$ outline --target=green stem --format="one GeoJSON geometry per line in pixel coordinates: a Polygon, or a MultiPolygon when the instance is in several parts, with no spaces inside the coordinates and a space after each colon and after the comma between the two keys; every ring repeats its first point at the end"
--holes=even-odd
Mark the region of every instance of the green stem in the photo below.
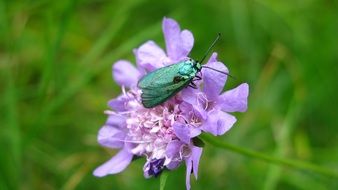
{"type": "Polygon", "coordinates": [[[160,190],[164,190],[166,183],[168,175],[169,172],[168,172],[164,170],[160,176],[160,190]]]}
{"type": "Polygon", "coordinates": [[[335,171],[322,167],[309,163],[295,160],[279,158],[278,157],[274,157],[258,152],[250,150],[221,141],[212,136],[213,135],[202,133],[204,134],[201,134],[200,138],[206,142],[216,147],[224,149],[227,149],[240,154],[247,156],[252,157],[276,164],[282,164],[291,167],[295,168],[302,169],[318,173],[328,176],[338,178],[338,173],[335,171]]]}

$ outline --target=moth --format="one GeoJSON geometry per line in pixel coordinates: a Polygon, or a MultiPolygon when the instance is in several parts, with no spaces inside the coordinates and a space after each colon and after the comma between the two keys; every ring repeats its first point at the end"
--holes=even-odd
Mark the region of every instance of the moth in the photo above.
{"type": "Polygon", "coordinates": [[[206,52],[200,62],[193,59],[189,59],[181,61],[175,64],[169,65],[155,70],[147,74],[141,78],[138,82],[138,87],[142,90],[141,99],[142,104],[146,108],[151,108],[163,103],[175,95],[184,88],[188,86],[193,88],[197,88],[194,82],[196,80],[201,80],[201,77],[197,75],[203,68],[207,68],[230,76],[228,73],[203,65],[202,64],[205,59],[220,37],[220,33],[218,35],[206,52]]]}

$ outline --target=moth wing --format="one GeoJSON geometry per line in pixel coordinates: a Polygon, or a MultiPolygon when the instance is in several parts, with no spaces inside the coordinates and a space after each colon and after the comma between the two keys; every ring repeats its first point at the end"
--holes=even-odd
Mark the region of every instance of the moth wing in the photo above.
{"type": "Polygon", "coordinates": [[[149,73],[139,80],[138,85],[138,87],[142,89],[149,88],[155,88],[167,86],[171,85],[175,76],[177,76],[180,68],[184,65],[184,62],[183,61],[178,63],[166,66],[156,70],[149,73]]]}
{"type": "Polygon", "coordinates": [[[142,104],[147,108],[150,108],[160,104],[164,102],[176,94],[182,89],[188,85],[191,81],[191,79],[186,79],[176,83],[171,82],[171,83],[161,87],[152,88],[148,88],[142,89],[142,93],[141,96],[142,100],[142,104]]]}

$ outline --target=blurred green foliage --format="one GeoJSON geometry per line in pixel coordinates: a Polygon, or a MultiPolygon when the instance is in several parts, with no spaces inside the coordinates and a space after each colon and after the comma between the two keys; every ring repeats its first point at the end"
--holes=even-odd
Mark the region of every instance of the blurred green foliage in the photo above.
{"type": "MultiPolygon", "coordinates": [[[[159,189],[159,179],[144,179],[142,171],[144,160],[136,160],[121,174],[100,178],[92,177],[93,169],[114,155],[115,151],[102,148],[96,142],[97,131],[107,118],[102,111],[107,109],[106,102],[120,93],[120,89],[111,78],[111,65],[120,58],[135,61],[132,50],[151,38],[163,47],[164,42],[161,30],[161,21],[164,16],[175,18],[185,28],[193,32],[196,41],[191,57],[200,57],[218,32],[222,33],[222,40],[215,48],[220,58],[229,68],[236,80],[230,79],[225,88],[229,89],[247,80],[250,85],[249,109],[247,113],[236,114],[238,121],[231,131],[219,138],[227,142],[275,156],[307,161],[338,171],[338,121],[337,104],[338,90],[337,86],[338,66],[338,0],[286,0],[282,1],[252,0],[168,1],[124,0],[109,1],[103,0],[52,1],[44,0],[24,0],[18,1],[0,0],[0,7],[0,158],[0,189],[65,189],[134,189],[159,189]]],[[[192,189],[338,189],[338,180],[312,173],[274,165],[206,145],[202,156],[198,181],[192,180],[192,189]]],[[[169,173],[166,189],[185,189],[185,169],[182,165],[178,170],[169,173]]]]}

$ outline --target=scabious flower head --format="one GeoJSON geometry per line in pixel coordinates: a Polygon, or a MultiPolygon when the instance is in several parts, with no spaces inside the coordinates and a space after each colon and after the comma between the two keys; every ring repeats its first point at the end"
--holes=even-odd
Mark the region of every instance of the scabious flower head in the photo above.
{"type": "MultiPolygon", "coordinates": [[[[221,135],[228,131],[237,120],[229,112],[244,112],[247,108],[248,86],[245,82],[234,89],[222,93],[227,76],[209,69],[201,69],[202,80],[197,83],[198,89],[187,87],[166,102],[151,109],[144,108],[141,102],[141,91],[137,86],[138,80],[147,73],[170,64],[174,64],[187,58],[193,46],[194,40],[192,33],[187,30],[181,30],[177,22],[169,18],[163,18],[163,31],[166,44],[166,53],[155,42],[149,41],[134,50],[136,58],[136,69],[129,61],[123,60],[117,61],[113,66],[113,78],[122,87],[122,94],[108,103],[111,110],[105,111],[108,117],[106,123],[100,130],[98,136],[98,142],[105,147],[121,150],[115,156],[94,171],[94,175],[100,177],[121,172],[129,165],[134,157],[146,157],[146,162],[143,168],[144,177],[158,176],[165,169],[172,170],[176,168],[183,162],[186,166],[186,188],[190,190],[190,176],[192,171],[197,180],[199,160],[203,149],[194,144],[192,139],[205,132],[215,135],[221,135]]],[[[206,65],[224,72],[229,72],[225,65],[217,60],[217,54],[213,53],[206,65]]]]}

